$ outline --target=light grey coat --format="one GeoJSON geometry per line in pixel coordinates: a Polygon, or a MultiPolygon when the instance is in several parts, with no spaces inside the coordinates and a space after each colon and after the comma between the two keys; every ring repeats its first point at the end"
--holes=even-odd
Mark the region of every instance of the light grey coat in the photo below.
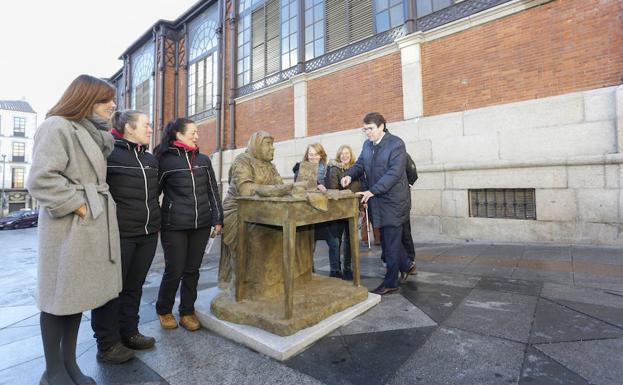
{"type": "Polygon", "coordinates": [[[39,201],[39,230],[38,290],[37,303],[41,311],[57,315],[73,314],[98,307],[118,296],[122,286],[119,238],[115,204],[106,184],[106,159],[100,149],[84,126],[93,124],[85,119],[77,123],[58,117],[50,117],[43,122],[35,135],[32,166],[27,182],[30,194],[39,201]],[[83,219],[73,212],[83,204],[87,204],[87,216],[83,219]]]}

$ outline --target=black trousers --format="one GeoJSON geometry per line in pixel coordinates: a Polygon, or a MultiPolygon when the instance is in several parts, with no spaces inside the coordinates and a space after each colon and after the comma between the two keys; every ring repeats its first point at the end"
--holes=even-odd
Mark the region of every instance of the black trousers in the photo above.
{"type": "MultiPolygon", "coordinates": [[[[407,257],[411,263],[415,263],[415,248],[411,233],[411,228],[410,221],[403,223],[402,230],[401,242],[405,250],[407,257]]],[[[382,250],[381,258],[383,262],[386,262],[384,250],[382,250]]]]}
{"type": "Polygon", "coordinates": [[[145,236],[120,238],[123,286],[120,296],[113,299],[97,309],[93,309],[91,313],[91,323],[99,349],[104,350],[121,340],[122,336],[129,336],[138,333],[139,315],[139,310],[142,293],[142,288],[155,254],[158,236],[156,232],[145,236]]]}
{"type": "Polygon", "coordinates": [[[403,226],[385,226],[380,228],[381,234],[381,247],[386,260],[387,271],[383,283],[384,286],[388,288],[393,288],[398,287],[398,282],[399,272],[407,272],[411,265],[411,263],[407,256],[402,240],[403,226]]]}
{"type": "Polygon", "coordinates": [[[199,277],[199,270],[210,233],[211,227],[177,231],[162,231],[161,238],[165,261],[165,271],[161,283],[155,310],[160,315],[172,313],[176,293],[181,281],[179,314],[182,316],[194,314],[194,305],[197,295],[197,288],[199,277]]]}

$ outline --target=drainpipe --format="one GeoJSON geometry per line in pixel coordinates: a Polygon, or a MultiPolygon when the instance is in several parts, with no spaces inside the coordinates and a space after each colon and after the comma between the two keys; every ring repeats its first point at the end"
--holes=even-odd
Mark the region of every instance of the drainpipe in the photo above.
{"type": "Polygon", "coordinates": [[[165,56],[166,56],[164,40],[165,40],[164,27],[165,26],[161,25],[159,30],[160,48],[160,52],[159,75],[160,73],[159,80],[160,84],[159,88],[160,92],[160,102],[159,125],[159,131],[161,134],[164,127],[164,119],[165,97],[165,92],[164,88],[165,82],[165,56]]]}
{"type": "Polygon", "coordinates": [[[174,86],[173,93],[173,115],[172,113],[173,118],[178,117],[178,98],[179,76],[179,34],[176,38],[175,44],[174,65],[174,86]]]}
{"type": "Polygon", "coordinates": [[[406,31],[407,34],[410,34],[416,31],[417,23],[417,16],[416,3],[415,5],[416,0],[407,0],[407,16],[405,21],[406,31]]]}
{"type": "Polygon", "coordinates": [[[235,140],[235,102],[236,80],[236,63],[237,41],[236,27],[237,7],[237,0],[232,0],[231,5],[232,9],[230,15],[230,40],[231,44],[230,49],[230,80],[229,103],[230,125],[230,140],[229,149],[236,149],[235,140]]]}
{"type": "Polygon", "coordinates": [[[223,195],[222,181],[223,165],[222,135],[223,133],[223,120],[222,111],[224,92],[224,63],[225,56],[223,53],[223,45],[225,30],[224,23],[226,8],[226,1],[222,0],[218,0],[218,8],[219,16],[217,34],[217,57],[218,57],[216,101],[215,111],[216,119],[216,132],[217,150],[219,155],[218,170],[218,183],[219,193],[222,198],[223,195]]]}

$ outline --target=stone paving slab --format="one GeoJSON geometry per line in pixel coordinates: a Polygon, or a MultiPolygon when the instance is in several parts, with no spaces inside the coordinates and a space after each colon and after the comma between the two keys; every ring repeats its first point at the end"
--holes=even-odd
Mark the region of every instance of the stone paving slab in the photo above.
{"type": "Polygon", "coordinates": [[[384,296],[379,304],[335,331],[342,335],[363,334],[367,334],[392,330],[409,329],[419,327],[437,326],[437,323],[421,310],[404,297],[405,288],[402,287],[403,295],[392,295],[384,296]],[[387,317],[388,314],[392,314],[392,317],[387,317]]]}
{"type": "Polygon", "coordinates": [[[24,319],[29,317],[38,316],[39,312],[38,308],[33,305],[29,305],[25,306],[0,307],[0,328],[4,328],[14,324],[18,323],[24,319]]]}
{"type": "Polygon", "coordinates": [[[468,384],[489,385],[512,384],[518,382],[525,345],[522,344],[460,330],[444,327],[437,329],[424,345],[415,352],[403,365],[389,384],[393,385],[412,384],[435,385],[463,385],[468,384]]]}
{"type": "MultiPolygon", "coordinates": [[[[442,273],[437,273],[426,271],[419,271],[419,273],[409,280],[413,279],[417,282],[446,285],[447,286],[455,286],[467,288],[474,288],[480,279],[480,277],[471,276],[462,274],[442,273]]],[[[418,263],[418,271],[420,269],[418,263]]]]}
{"type": "Polygon", "coordinates": [[[423,345],[434,328],[418,328],[416,329],[405,329],[369,334],[364,334],[333,336],[325,338],[302,353],[286,362],[287,366],[308,374],[327,384],[352,384],[357,385],[384,384],[392,377],[401,366],[418,348],[423,345]]]}
{"type": "Polygon", "coordinates": [[[538,281],[532,281],[516,279],[489,277],[484,277],[476,284],[476,289],[495,291],[520,294],[534,296],[538,295],[542,287],[542,283],[538,281]]]}
{"type": "Polygon", "coordinates": [[[538,349],[555,360],[586,379],[592,384],[605,385],[620,385],[623,378],[623,366],[621,363],[621,353],[623,350],[623,339],[610,339],[606,340],[583,341],[577,342],[566,342],[551,344],[537,345],[538,349]]]}
{"type": "Polygon", "coordinates": [[[603,247],[587,246],[575,245],[570,247],[574,262],[577,261],[604,264],[623,265],[623,254],[620,248],[610,247],[603,247]]]}
{"type": "Polygon", "coordinates": [[[608,293],[603,290],[592,288],[570,286],[555,283],[545,282],[542,289],[541,294],[542,297],[555,300],[557,299],[605,306],[623,309],[623,297],[613,294],[608,293]]]}
{"type": "Polygon", "coordinates": [[[401,287],[401,294],[424,312],[436,322],[441,323],[445,321],[471,291],[471,288],[434,284],[418,282],[411,282],[401,287]]]}
{"type": "Polygon", "coordinates": [[[254,384],[258,381],[273,384],[319,384],[319,382],[308,376],[288,368],[278,362],[219,336],[205,329],[194,332],[189,332],[182,328],[171,330],[165,330],[160,327],[159,322],[156,321],[143,326],[143,333],[154,336],[157,342],[154,349],[136,352],[139,358],[168,382],[172,384],[254,384]]]}
{"type": "MultiPolygon", "coordinates": [[[[532,268],[528,268],[516,267],[512,273],[511,278],[516,279],[543,281],[559,283],[569,285],[573,285],[573,273],[571,272],[542,270],[543,269],[532,268]]],[[[521,260],[520,263],[521,266],[521,260]]]]}
{"type": "Polygon", "coordinates": [[[571,262],[572,259],[571,254],[570,246],[537,246],[529,245],[525,246],[523,255],[521,259],[538,259],[543,260],[566,261],[571,262]]]}
{"type": "Polygon", "coordinates": [[[583,314],[555,303],[546,299],[539,299],[537,306],[530,338],[531,344],[598,339],[616,338],[623,337],[623,329],[617,328],[597,319],[583,314]]]}
{"type": "Polygon", "coordinates": [[[601,320],[612,325],[618,326],[619,328],[623,328],[623,309],[586,303],[572,301],[558,300],[555,302],[579,312],[601,320]]]}
{"type": "Polygon", "coordinates": [[[536,302],[536,297],[517,294],[482,290],[474,289],[442,325],[448,327],[454,327],[490,336],[494,336],[527,343],[536,302]]]}
{"type": "Polygon", "coordinates": [[[562,365],[553,360],[533,347],[528,347],[525,358],[525,362],[519,383],[519,385],[590,385],[584,378],[569,370],[562,365]]]}

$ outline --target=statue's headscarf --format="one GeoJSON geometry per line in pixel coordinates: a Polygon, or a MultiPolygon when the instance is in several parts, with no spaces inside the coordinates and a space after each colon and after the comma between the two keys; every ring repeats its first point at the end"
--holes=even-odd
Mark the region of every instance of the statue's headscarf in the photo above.
{"type": "Polygon", "coordinates": [[[272,135],[265,131],[258,131],[253,133],[248,142],[246,152],[250,154],[253,157],[257,159],[262,159],[260,151],[260,147],[263,139],[268,138],[274,139],[272,135]]]}

